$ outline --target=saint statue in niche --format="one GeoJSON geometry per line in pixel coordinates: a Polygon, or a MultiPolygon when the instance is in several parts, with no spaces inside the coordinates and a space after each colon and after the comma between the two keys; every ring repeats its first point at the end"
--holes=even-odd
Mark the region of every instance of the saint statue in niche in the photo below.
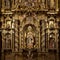
{"type": "Polygon", "coordinates": [[[56,47],[55,43],[56,44],[54,40],[55,39],[51,39],[49,42],[49,48],[55,48],[56,47]]]}
{"type": "Polygon", "coordinates": [[[6,22],[6,27],[7,29],[11,28],[11,21],[9,20],[7,21],[6,22]]]}
{"type": "Polygon", "coordinates": [[[54,21],[49,21],[49,28],[54,28],[54,21]]]}
{"type": "Polygon", "coordinates": [[[26,37],[26,44],[27,48],[31,49],[32,48],[34,47],[35,42],[35,38],[33,37],[35,37],[33,32],[32,31],[32,27],[30,26],[29,25],[27,30],[28,30],[26,37]]]}
{"type": "Polygon", "coordinates": [[[6,34],[6,48],[11,48],[11,34],[7,33],[6,34]]]}

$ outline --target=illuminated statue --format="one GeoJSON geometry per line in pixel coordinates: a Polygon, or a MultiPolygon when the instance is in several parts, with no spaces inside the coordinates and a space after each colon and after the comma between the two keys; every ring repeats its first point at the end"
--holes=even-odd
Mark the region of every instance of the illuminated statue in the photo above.
{"type": "Polygon", "coordinates": [[[32,27],[30,25],[27,30],[28,30],[26,38],[27,48],[29,48],[29,49],[34,47],[34,41],[35,43],[34,39],[35,41],[34,37],[34,33],[32,31],[32,27]]]}

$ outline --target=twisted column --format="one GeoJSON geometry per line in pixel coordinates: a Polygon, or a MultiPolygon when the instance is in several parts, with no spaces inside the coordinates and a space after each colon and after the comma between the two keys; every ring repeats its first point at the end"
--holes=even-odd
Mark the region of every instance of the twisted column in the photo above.
{"type": "Polygon", "coordinates": [[[42,27],[41,32],[42,32],[41,35],[41,48],[42,50],[40,51],[45,52],[45,30],[44,32],[45,28],[45,24],[43,20],[41,26],[42,27]]]}
{"type": "Polygon", "coordinates": [[[19,48],[19,44],[18,37],[19,39],[18,34],[18,21],[16,21],[15,24],[15,50],[17,53],[19,48]]]}

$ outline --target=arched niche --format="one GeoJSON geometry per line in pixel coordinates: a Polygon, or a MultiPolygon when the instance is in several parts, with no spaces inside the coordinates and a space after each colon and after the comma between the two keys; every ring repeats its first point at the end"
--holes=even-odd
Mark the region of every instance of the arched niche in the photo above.
{"type": "Polygon", "coordinates": [[[55,18],[53,17],[51,17],[47,20],[49,21],[48,24],[49,24],[49,28],[54,28],[55,26],[55,18]]]}
{"type": "Polygon", "coordinates": [[[29,27],[27,26],[31,26],[34,31],[36,31],[36,27],[32,24],[28,24],[24,26],[23,31],[27,31],[25,30],[29,27]]]}
{"type": "Polygon", "coordinates": [[[23,43],[24,43],[24,45],[23,44],[24,48],[35,48],[35,47],[39,46],[37,45],[37,40],[36,39],[37,39],[37,33],[39,32],[37,31],[36,27],[33,25],[32,24],[28,24],[23,27],[23,36],[24,38],[23,38],[23,43]],[[29,47],[29,45],[31,46],[29,47]],[[30,45],[31,44],[31,45],[30,45]],[[37,45],[37,46],[36,45],[37,45]]]}

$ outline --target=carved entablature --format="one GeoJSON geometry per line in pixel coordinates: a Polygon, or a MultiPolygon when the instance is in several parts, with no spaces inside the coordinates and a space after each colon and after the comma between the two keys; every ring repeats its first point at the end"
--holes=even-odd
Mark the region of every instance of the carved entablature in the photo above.
{"type": "Polygon", "coordinates": [[[46,5],[46,1],[42,1],[40,2],[36,1],[32,1],[28,0],[30,1],[18,2],[20,3],[16,5],[17,9],[19,10],[23,10],[28,11],[26,10],[31,11],[35,11],[42,10],[46,10],[47,6],[46,5]]]}
{"type": "Polygon", "coordinates": [[[49,11],[54,10],[55,11],[59,11],[58,6],[58,0],[2,0],[2,12],[4,9],[7,10],[13,11],[11,10],[16,11],[49,11]]]}

